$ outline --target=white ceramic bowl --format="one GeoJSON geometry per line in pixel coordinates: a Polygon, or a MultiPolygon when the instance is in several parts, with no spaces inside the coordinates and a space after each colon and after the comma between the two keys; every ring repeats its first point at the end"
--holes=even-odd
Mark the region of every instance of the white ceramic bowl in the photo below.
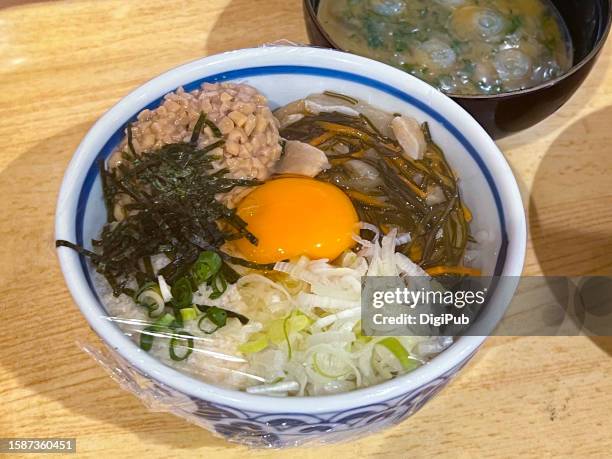
{"type": "MultiPolygon", "coordinates": [[[[414,77],[379,62],[336,51],[311,48],[283,46],[240,50],[198,60],[172,70],[143,85],[119,102],[94,125],[78,148],[66,172],[58,201],[56,220],[56,238],[87,244],[96,235],[106,219],[96,161],[107,157],[120,140],[125,124],[146,107],[155,107],[163,96],[181,86],[191,90],[203,82],[228,81],[247,82],[258,88],[275,107],[316,92],[330,90],[353,95],[390,112],[406,113],[429,123],[434,139],[443,149],[459,177],[462,195],[474,214],[473,233],[489,234],[489,239],[481,241],[485,273],[512,276],[521,275],[526,243],[526,227],[520,194],[511,170],[495,144],[478,124],[452,100],[414,77]]],[[[442,388],[475,353],[486,337],[463,337],[428,364],[409,374],[375,386],[339,395],[303,398],[273,398],[224,389],[196,380],[165,366],[144,352],[109,320],[92,284],[89,265],[73,250],[59,248],[58,255],[66,281],[75,301],[93,329],[116,354],[115,366],[124,382],[140,396],[232,440],[267,446],[297,445],[311,439],[337,440],[376,430],[401,420],[413,413],[442,388]]],[[[513,293],[513,288],[497,289],[486,313],[495,321],[502,315],[513,293]]]]}

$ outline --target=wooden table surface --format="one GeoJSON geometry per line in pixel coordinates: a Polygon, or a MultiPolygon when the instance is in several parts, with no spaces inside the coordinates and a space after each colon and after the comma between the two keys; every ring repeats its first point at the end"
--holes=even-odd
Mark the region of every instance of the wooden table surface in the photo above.
{"type": "MultiPolygon", "coordinates": [[[[53,220],[56,197],[64,171],[79,141],[98,117],[131,90],[160,73],[186,61],[233,48],[249,47],[284,38],[298,42],[307,42],[299,0],[118,0],[32,1],[0,0],[0,314],[0,437],[78,437],[78,453],[84,456],[123,457],[245,457],[321,457],[396,457],[563,456],[612,455],[612,340],[580,338],[492,338],[454,382],[416,415],[391,430],[346,444],[303,448],[289,452],[253,451],[228,443],[169,414],[148,412],[134,396],[121,390],[98,365],[77,347],[76,342],[98,342],[73,304],[61,276],[53,246],[53,220]]],[[[587,83],[561,111],[531,130],[499,142],[520,181],[531,231],[525,274],[563,274],[612,273],[612,49],[609,45],[587,83]]]]}

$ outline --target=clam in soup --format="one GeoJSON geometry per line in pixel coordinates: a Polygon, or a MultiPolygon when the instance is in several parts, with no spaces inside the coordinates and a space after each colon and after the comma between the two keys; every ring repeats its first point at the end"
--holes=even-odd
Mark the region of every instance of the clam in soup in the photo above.
{"type": "Polygon", "coordinates": [[[563,75],[572,67],[573,54],[568,29],[550,0],[321,0],[318,13],[322,25],[339,48],[388,63],[406,71],[447,93],[461,95],[489,95],[529,88],[563,75]]]}

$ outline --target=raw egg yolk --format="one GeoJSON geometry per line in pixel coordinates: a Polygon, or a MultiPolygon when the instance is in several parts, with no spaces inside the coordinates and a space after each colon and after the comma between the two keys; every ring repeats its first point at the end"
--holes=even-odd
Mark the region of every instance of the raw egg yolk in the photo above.
{"type": "Polygon", "coordinates": [[[347,195],[334,185],[308,178],[280,178],[268,182],[254,190],[241,201],[236,212],[247,224],[247,229],[258,239],[258,244],[254,245],[245,238],[236,241],[236,247],[246,259],[256,263],[270,263],[305,255],[312,259],[328,258],[333,259],[355,244],[351,236],[357,233],[358,216],[353,205],[347,195]]]}

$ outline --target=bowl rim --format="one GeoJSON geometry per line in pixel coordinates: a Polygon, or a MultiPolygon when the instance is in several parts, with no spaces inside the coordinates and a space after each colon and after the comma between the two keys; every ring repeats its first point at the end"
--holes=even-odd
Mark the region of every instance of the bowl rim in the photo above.
{"type": "MultiPolygon", "coordinates": [[[[612,1],[604,0],[607,2],[608,18],[603,31],[600,37],[591,50],[581,61],[574,65],[565,73],[553,79],[528,88],[498,94],[482,95],[466,95],[450,93],[444,93],[449,97],[459,100],[472,101],[483,101],[511,99],[517,97],[531,94],[541,90],[550,88],[555,86],[562,81],[569,78],[578,72],[598,55],[601,51],[606,42],[612,26],[612,1]]],[[[310,18],[317,29],[333,47],[332,49],[348,52],[336,44],[336,43],[327,32],[319,20],[313,5],[313,0],[303,0],[304,6],[310,18]]]]}
{"type": "MultiPolygon", "coordinates": [[[[345,393],[333,395],[282,398],[251,394],[206,383],[168,367],[143,351],[113,323],[100,313],[100,305],[89,289],[84,289],[79,274],[81,267],[78,255],[70,249],[58,248],[58,256],[64,277],[75,302],[91,327],[109,347],[139,372],[183,394],[224,406],[238,407],[242,410],[257,413],[316,414],[343,411],[383,402],[406,394],[452,372],[475,352],[485,340],[487,336],[464,336],[426,365],[410,373],[379,384],[345,393]]],[[[344,64],[360,65],[366,73],[402,78],[429,95],[428,103],[446,112],[453,111],[480,141],[503,181],[502,186],[509,196],[503,201],[505,212],[509,218],[506,227],[512,235],[508,244],[507,255],[503,268],[503,275],[518,276],[522,273],[526,247],[526,220],[518,185],[507,162],[493,141],[479,124],[462,108],[449,98],[413,76],[380,62],[336,50],[307,47],[300,47],[297,55],[295,46],[275,46],[264,48],[248,48],[201,58],[167,71],[135,89],[106,112],[88,132],[77,149],[65,173],[58,198],[56,212],[56,239],[74,239],[74,216],[77,210],[76,200],[89,165],[85,157],[98,136],[107,140],[128,110],[130,118],[142,109],[132,112],[129,105],[142,104],[147,101],[147,91],[155,91],[156,87],[166,85],[185,74],[192,73],[200,66],[213,67],[228,61],[250,65],[258,57],[281,56],[289,61],[307,50],[312,58],[316,55],[344,64]]],[[[208,69],[203,75],[211,75],[208,69]]]]}

